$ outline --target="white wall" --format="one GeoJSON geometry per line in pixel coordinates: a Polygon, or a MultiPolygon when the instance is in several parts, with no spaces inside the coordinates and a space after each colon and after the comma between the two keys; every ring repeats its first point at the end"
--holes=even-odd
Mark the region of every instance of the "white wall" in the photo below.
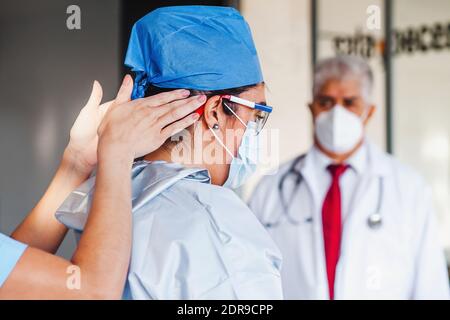
{"type": "MultiPolygon", "coordinates": [[[[403,54],[396,57],[393,64],[394,84],[394,153],[402,162],[410,164],[422,174],[433,189],[435,207],[438,215],[441,239],[448,248],[450,257],[450,48],[439,51],[418,52],[411,55],[403,54]]],[[[435,23],[450,24],[450,0],[433,0],[425,2],[420,0],[396,0],[394,8],[395,28],[403,30],[409,27],[417,28],[423,25],[431,26],[435,23]]]]}
{"type": "MultiPolygon", "coordinates": [[[[270,129],[279,129],[280,144],[279,149],[280,161],[285,161],[307,150],[312,141],[311,128],[311,120],[307,104],[310,98],[311,85],[310,30],[310,15],[309,0],[241,0],[241,11],[251,27],[262,65],[265,79],[269,90],[268,97],[268,104],[274,106],[274,111],[269,120],[266,127],[270,129]]],[[[244,196],[247,197],[260,175],[251,181],[244,191],[244,196]]]]}
{"type": "MultiPolygon", "coordinates": [[[[377,5],[383,13],[383,0],[319,0],[318,3],[318,58],[327,58],[335,55],[333,44],[333,38],[337,35],[354,35],[357,29],[362,33],[372,35],[378,39],[384,38],[383,29],[383,15],[381,21],[381,30],[368,30],[366,24],[368,16],[366,12],[368,5],[377,5]]],[[[369,139],[383,149],[386,147],[386,128],[384,98],[384,69],[381,55],[377,55],[376,58],[370,60],[369,62],[374,73],[374,88],[373,97],[377,110],[374,116],[368,125],[367,132],[369,139]]]]}

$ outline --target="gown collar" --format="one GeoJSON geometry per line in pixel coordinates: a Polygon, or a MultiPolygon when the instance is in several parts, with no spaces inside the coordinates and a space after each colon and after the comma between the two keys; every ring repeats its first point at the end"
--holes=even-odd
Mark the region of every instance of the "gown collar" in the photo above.
{"type": "MultiPolygon", "coordinates": [[[[133,164],[131,176],[132,182],[132,210],[135,212],[159,194],[173,185],[180,180],[189,180],[209,184],[211,180],[208,170],[201,168],[187,168],[180,164],[176,163],[170,163],[163,161],[155,161],[151,162],[143,160],[138,161],[133,164]]],[[[71,228],[79,231],[83,230],[90,210],[95,184],[95,174],[74,191],[67,198],[57,211],[55,215],[58,221],[71,228]]]]}

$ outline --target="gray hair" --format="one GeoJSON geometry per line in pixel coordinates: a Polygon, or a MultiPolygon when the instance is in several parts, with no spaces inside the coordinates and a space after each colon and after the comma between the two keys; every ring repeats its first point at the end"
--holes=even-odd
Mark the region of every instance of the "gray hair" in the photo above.
{"type": "Polygon", "coordinates": [[[319,61],[314,70],[313,83],[313,94],[315,98],[321,89],[328,81],[333,80],[343,81],[349,79],[355,79],[359,81],[361,86],[361,95],[366,103],[371,103],[373,86],[373,73],[367,62],[361,58],[356,56],[340,55],[335,57],[330,58],[319,61]]]}

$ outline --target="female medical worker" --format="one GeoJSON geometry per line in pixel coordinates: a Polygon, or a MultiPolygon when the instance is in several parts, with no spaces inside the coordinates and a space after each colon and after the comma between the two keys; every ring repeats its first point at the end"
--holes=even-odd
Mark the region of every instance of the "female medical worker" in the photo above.
{"type": "Polygon", "coordinates": [[[102,97],[101,86],[95,81],[91,97],[77,119],[71,131],[70,140],[57,173],[44,196],[10,238],[0,234],[0,299],[87,299],[120,298],[123,291],[126,274],[128,268],[131,242],[131,204],[130,200],[131,185],[130,180],[131,168],[134,157],[142,155],[158,148],[171,133],[182,129],[192,124],[199,116],[189,116],[175,122],[196,109],[202,103],[193,99],[183,100],[190,92],[177,91],[130,102],[133,85],[131,76],[126,76],[114,102],[99,106],[102,97]],[[70,262],[53,255],[66,233],[66,228],[55,220],[52,214],[68,194],[88,177],[97,161],[97,189],[94,195],[92,210],[78,247],[70,262]],[[171,112],[177,106],[177,114],[171,112]],[[97,139],[98,140],[98,161],[97,159],[97,139]]]}
{"type": "MultiPolygon", "coordinates": [[[[144,160],[136,163],[133,169],[133,247],[125,298],[144,299],[282,299],[279,251],[263,227],[245,204],[231,189],[241,185],[256,167],[257,134],[262,128],[271,108],[266,106],[263,80],[258,59],[249,28],[242,16],[234,9],[221,7],[186,6],[161,8],[149,14],[137,22],[133,29],[125,63],[136,72],[135,98],[172,88],[190,88],[195,95],[205,93],[209,99],[198,112],[203,117],[180,136],[175,136],[156,151],[145,156],[144,160]]],[[[71,195],[58,211],[58,219],[75,230],[82,230],[91,201],[95,178],[92,178],[71,195]]]]}
{"type": "Polygon", "coordinates": [[[313,101],[310,107],[314,121],[314,145],[306,154],[282,166],[276,175],[266,176],[258,186],[250,201],[250,206],[267,228],[282,252],[284,260],[282,275],[285,298],[290,299],[449,299],[449,285],[444,254],[437,238],[436,222],[432,208],[430,190],[417,174],[368,142],[364,134],[364,129],[375,109],[370,102],[373,81],[371,69],[366,62],[356,57],[339,56],[322,61],[317,65],[314,75],[313,101]]]}

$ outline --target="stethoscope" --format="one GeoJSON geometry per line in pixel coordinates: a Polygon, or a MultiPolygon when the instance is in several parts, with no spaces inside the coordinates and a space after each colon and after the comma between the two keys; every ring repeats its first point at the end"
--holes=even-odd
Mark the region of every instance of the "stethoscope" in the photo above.
{"type": "MultiPolygon", "coordinates": [[[[304,159],[306,155],[301,155],[294,160],[289,168],[281,177],[278,184],[278,190],[280,197],[282,209],[282,213],[290,224],[295,225],[301,224],[302,222],[295,219],[289,214],[289,206],[291,205],[296,193],[304,179],[302,173],[297,169],[300,162],[304,159]],[[295,178],[293,190],[288,201],[286,201],[283,190],[286,179],[292,176],[295,178]]],[[[372,229],[377,229],[381,227],[382,223],[381,206],[383,201],[384,183],[383,177],[378,177],[378,194],[376,207],[374,212],[369,215],[367,222],[368,227],[372,229]]],[[[281,225],[281,215],[277,221],[263,224],[267,228],[273,228],[281,225]]],[[[306,222],[313,222],[312,216],[303,221],[306,222]]]]}

